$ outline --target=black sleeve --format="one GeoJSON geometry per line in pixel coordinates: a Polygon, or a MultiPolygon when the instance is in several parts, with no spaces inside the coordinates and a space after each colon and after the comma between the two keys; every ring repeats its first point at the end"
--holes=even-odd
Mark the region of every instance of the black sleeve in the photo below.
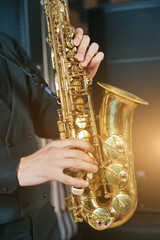
{"type": "Polygon", "coordinates": [[[37,84],[36,86],[35,82],[31,79],[29,80],[30,88],[30,92],[29,96],[32,118],[34,125],[36,135],[40,137],[47,138],[52,138],[54,139],[59,137],[59,134],[57,126],[58,117],[57,112],[58,107],[59,107],[57,103],[57,99],[53,97],[46,91],[37,84]]]}
{"type": "Polygon", "coordinates": [[[14,40],[5,34],[0,33],[0,38],[3,42],[3,47],[6,52],[13,58],[15,59],[19,66],[21,66],[25,71],[26,78],[28,89],[28,96],[32,118],[35,130],[35,132],[39,137],[50,138],[58,138],[59,135],[57,125],[58,116],[57,115],[57,110],[59,107],[57,103],[57,99],[47,92],[43,87],[48,85],[42,77],[40,72],[32,62],[20,45],[14,40]]]}
{"type": "MultiPolygon", "coordinates": [[[[58,138],[59,135],[57,127],[57,110],[58,106],[57,103],[57,99],[49,94],[44,89],[38,82],[46,84],[42,78],[38,69],[34,66],[29,58],[23,49],[13,40],[9,37],[4,34],[0,34],[0,48],[10,56],[15,59],[17,58],[19,63],[29,72],[32,74],[28,75],[26,74],[22,81],[26,81],[24,85],[28,87],[24,90],[28,90],[28,98],[26,97],[25,107],[27,107],[28,114],[31,114],[35,132],[38,136],[48,138],[58,138]]],[[[7,150],[7,148],[3,146],[1,150],[0,159],[0,194],[4,194],[11,193],[16,189],[18,184],[17,179],[17,175],[16,171],[20,160],[20,156],[15,154],[14,157],[9,157],[7,150]]],[[[37,150],[37,145],[33,145],[33,153],[35,147],[37,150]]],[[[16,143],[17,149],[19,145],[16,143]]],[[[17,152],[16,150],[13,151],[17,152]]],[[[1,143],[4,144],[4,142],[1,143]]]]}
{"type": "Polygon", "coordinates": [[[4,160],[1,159],[0,164],[1,169],[0,172],[0,194],[5,194],[12,193],[16,189],[18,184],[17,177],[17,166],[19,163],[19,158],[15,158],[11,160],[6,156],[5,158],[5,156],[1,156],[1,158],[3,157],[4,160]]]}
{"type": "Polygon", "coordinates": [[[47,138],[52,138],[54,139],[59,137],[59,134],[57,126],[57,122],[58,118],[57,113],[57,108],[58,110],[59,106],[57,103],[57,98],[47,92],[43,87],[48,85],[42,77],[40,72],[35,66],[29,58],[23,49],[17,44],[15,46],[17,54],[18,57],[21,62],[27,71],[33,75],[31,76],[26,76],[28,85],[29,95],[29,99],[32,117],[34,125],[36,135],[40,137],[47,138]]]}

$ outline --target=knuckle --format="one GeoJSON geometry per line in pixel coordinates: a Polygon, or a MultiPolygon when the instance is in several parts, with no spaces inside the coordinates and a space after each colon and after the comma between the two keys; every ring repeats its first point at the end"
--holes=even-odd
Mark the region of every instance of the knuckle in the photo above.
{"type": "Polygon", "coordinates": [[[87,53],[86,58],[89,62],[91,60],[93,56],[91,54],[87,53]]]}
{"type": "Polygon", "coordinates": [[[99,54],[98,52],[94,59],[94,62],[92,63],[96,64],[100,64],[100,63],[103,59],[104,58],[104,54],[99,52],[99,54]]]}
{"type": "Polygon", "coordinates": [[[69,142],[67,143],[70,143],[72,145],[76,145],[79,141],[79,139],[75,138],[69,138],[71,139],[67,139],[65,140],[69,142]]]}
{"type": "Polygon", "coordinates": [[[53,159],[48,156],[46,159],[46,165],[48,166],[52,166],[53,162],[53,159]]]}
{"type": "Polygon", "coordinates": [[[85,165],[81,162],[83,161],[77,161],[75,164],[75,168],[79,169],[83,169],[85,167],[82,165],[85,165]]]}
{"type": "Polygon", "coordinates": [[[65,139],[63,140],[66,144],[70,145],[73,145],[74,143],[74,139],[65,139]]]}
{"type": "Polygon", "coordinates": [[[62,140],[65,141],[66,146],[71,147],[75,147],[76,146],[76,142],[75,139],[71,139],[73,138],[69,139],[62,140]]]}
{"type": "Polygon", "coordinates": [[[88,155],[88,157],[91,163],[94,164],[95,162],[94,158],[88,155]]]}
{"type": "Polygon", "coordinates": [[[47,151],[47,154],[48,158],[49,156],[53,156],[55,152],[55,148],[54,147],[50,147],[47,151]]]}
{"type": "Polygon", "coordinates": [[[77,157],[81,159],[85,158],[85,153],[83,151],[77,150],[77,157]]]}

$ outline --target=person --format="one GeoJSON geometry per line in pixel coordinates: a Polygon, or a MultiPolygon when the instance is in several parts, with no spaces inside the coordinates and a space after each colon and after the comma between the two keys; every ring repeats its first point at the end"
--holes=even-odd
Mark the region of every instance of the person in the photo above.
{"type": "MultiPolygon", "coordinates": [[[[19,46],[17,42],[5,34],[0,32],[0,110],[0,191],[0,239],[6,240],[17,240],[21,239],[26,240],[34,239],[45,240],[53,239],[58,240],[60,237],[56,216],[54,209],[50,204],[50,181],[55,180],[65,184],[77,187],[85,187],[89,184],[84,180],[73,178],[62,171],[66,168],[82,169],[89,172],[96,172],[98,169],[97,163],[84,151],[94,152],[93,147],[85,141],[77,139],[73,139],[57,140],[59,135],[57,127],[57,100],[55,95],[49,93],[47,84],[40,75],[39,71],[33,64],[23,49],[19,46]],[[54,139],[39,150],[36,136],[54,139]]],[[[92,79],[96,73],[100,63],[105,55],[99,51],[99,47],[97,43],[90,44],[90,37],[84,34],[81,28],[75,29],[74,44],[78,47],[77,56],[82,66],[86,68],[92,79]]]]}

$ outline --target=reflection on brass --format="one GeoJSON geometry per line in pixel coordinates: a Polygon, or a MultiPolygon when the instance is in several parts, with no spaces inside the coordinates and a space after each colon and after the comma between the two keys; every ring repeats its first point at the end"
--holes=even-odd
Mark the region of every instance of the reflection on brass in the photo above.
{"type": "Polygon", "coordinates": [[[75,121],[76,126],[80,128],[81,129],[85,129],[87,125],[87,119],[84,117],[80,117],[82,116],[78,117],[77,117],[75,121]]]}
{"type": "Polygon", "coordinates": [[[120,172],[122,172],[123,168],[123,166],[119,164],[115,163],[116,164],[110,164],[107,169],[106,172],[106,177],[109,183],[113,184],[114,185],[119,185],[121,181],[119,177],[120,172]]]}
{"type": "Polygon", "coordinates": [[[128,177],[128,173],[126,171],[122,171],[120,172],[118,178],[119,176],[120,181],[125,182],[123,181],[127,181],[128,177]]]}
{"type": "Polygon", "coordinates": [[[71,190],[73,195],[82,195],[84,191],[84,188],[80,188],[72,187],[71,190]]]}
{"type": "Polygon", "coordinates": [[[122,139],[122,137],[115,135],[114,135],[110,137],[105,140],[103,144],[103,148],[104,152],[107,156],[109,159],[111,155],[111,157],[116,159],[117,158],[118,158],[120,152],[124,152],[126,150],[127,146],[125,142],[124,143],[124,139],[122,139]]]}
{"type": "Polygon", "coordinates": [[[81,112],[84,110],[85,106],[85,102],[83,98],[82,97],[78,97],[73,100],[74,101],[75,109],[76,111],[81,112]]]}
{"type": "Polygon", "coordinates": [[[88,221],[90,225],[91,226],[96,229],[101,230],[105,229],[107,227],[112,223],[114,218],[110,217],[110,215],[109,211],[106,210],[102,208],[98,208],[94,210],[92,216],[90,217],[88,221]]]}
{"type": "Polygon", "coordinates": [[[64,200],[74,222],[85,220],[93,229],[102,230],[118,226],[124,223],[131,217],[135,210],[137,202],[137,191],[135,177],[131,134],[133,113],[138,104],[147,104],[146,102],[130,93],[104,83],[97,83],[103,88],[103,98],[99,113],[99,117],[96,116],[93,109],[90,91],[91,81],[88,77],[86,70],[82,67],[77,59],[77,49],[73,43],[73,38],[75,29],[70,23],[65,0],[43,0],[48,29],[48,34],[47,41],[51,47],[52,57],[52,65],[56,72],[56,83],[55,81],[56,91],[61,107],[58,111],[59,120],[58,125],[61,139],[68,138],[78,138],[89,142],[93,145],[95,150],[92,154],[88,153],[99,164],[99,169],[97,173],[88,173],[81,170],[68,169],[64,172],[76,178],[80,178],[88,181],[89,186],[85,188],[79,188],[71,187],[69,197],[64,200]],[[97,124],[99,127],[97,131],[97,124]]]}
{"type": "Polygon", "coordinates": [[[113,200],[112,202],[113,206],[114,209],[119,213],[123,214],[127,213],[130,209],[132,204],[132,199],[126,194],[118,194],[113,200]]]}
{"type": "Polygon", "coordinates": [[[89,141],[90,134],[89,131],[86,130],[82,130],[77,133],[77,138],[87,140],[85,141],[89,141]]]}
{"type": "Polygon", "coordinates": [[[93,180],[93,173],[87,173],[87,178],[91,180],[92,178],[93,180]]]}

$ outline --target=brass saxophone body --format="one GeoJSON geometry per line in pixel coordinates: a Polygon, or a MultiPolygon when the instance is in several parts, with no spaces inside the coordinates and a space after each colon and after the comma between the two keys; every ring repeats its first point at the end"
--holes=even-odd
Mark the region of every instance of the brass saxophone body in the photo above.
{"type": "Polygon", "coordinates": [[[89,186],[84,189],[80,189],[73,187],[69,188],[71,193],[69,197],[64,200],[72,217],[73,221],[78,222],[86,221],[93,229],[102,230],[121,225],[129,219],[135,211],[137,202],[137,192],[131,139],[132,117],[134,110],[138,104],[148,104],[145,101],[127,92],[104,83],[97,83],[103,88],[104,96],[97,120],[92,105],[90,89],[92,82],[89,80],[87,72],[82,68],[76,57],[76,48],[73,43],[73,38],[75,29],[70,23],[66,3],[64,0],[44,0],[44,8],[46,16],[48,28],[48,34],[47,41],[51,47],[52,65],[56,72],[55,84],[61,107],[58,111],[59,120],[58,124],[60,135],[60,139],[71,138],[77,138],[85,140],[91,143],[95,149],[93,156],[99,165],[99,171],[95,174],[82,171],[77,171],[73,169],[68,169],[67,173],[76,178],[83,178],[89,182],[89,186]]]}

